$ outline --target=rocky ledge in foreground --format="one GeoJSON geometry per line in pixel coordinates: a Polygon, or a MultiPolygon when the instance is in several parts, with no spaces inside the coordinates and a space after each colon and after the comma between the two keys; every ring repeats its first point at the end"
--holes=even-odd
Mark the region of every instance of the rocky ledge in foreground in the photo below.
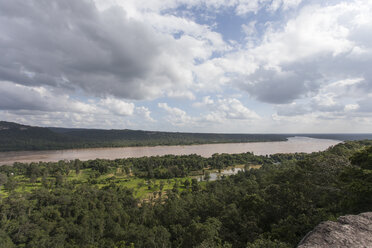
{"type": "Polygon", "coordinates": [[[342,216],[338,218],[337,222],[329,221],[323,222],[316,227],[303,238],[299,244],[297,248],[307,248],[314,247],[318,248],[329,247],[335,248],[340,247],[345,247],[362,248],[372,247],[372,212],[367,212],[357,215],[352,215],[342,216]]]}

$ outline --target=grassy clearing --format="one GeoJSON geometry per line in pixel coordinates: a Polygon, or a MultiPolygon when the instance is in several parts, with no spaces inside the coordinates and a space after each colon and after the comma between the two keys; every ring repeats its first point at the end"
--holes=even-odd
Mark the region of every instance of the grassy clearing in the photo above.
{"type": "MultiPolygon", "coordinates": [[[[193,176],[180,178],[166,179],[152,179],[150,180],[136,177],[131,174],[128,175],[124,173],[119,169],[113,169],[102,175],[97,174],[97,172],[90,169],[83,169],[78,173],[72,169],[67,175],[62,176],[64,180],[62,181],[77,184],[82,184],[87,183],[95,185],[99,188],[102,188],[111,184],[120,185],[133,190],[134,196],[139,199],[157,198],[157,195],[166,195],[167,190],[171,190],[176,187],[178,191],[182,191],[186,189],[184,185],[183,186],[185,180],[191,181],[192,178],[203,176],[203,171],[199,171],[194,174],[199,176],[193,176]]],[[[13,191],[20,193],[27,193],[44,186],[53,186],[56,181],[56,177],[35,178],[32,180],[23,176],[15,176],[14,179],[16,183],[13,191]]],[[[9,196],[9,190],[5,190],[4,186],[0,186],[0,196],[3,198],[9,196]]],[[[204,172],[217,172],[217,170],[208,169],[204,172]]],[[[202,187],[205,187],[206,182],[199,182],[202,187]]],[[[233,167],[238,168],[244,167],[244,165],[231,166],[233,167]]]]}
{"type": "MultiPolygon", "coordinates": [[[[110,171],[106,174],[97,176],[91,169],[84,169],[77,173],[74,171],[70,171],[68,175],[63,176],[63,181],[78,184],[82,184],[87,183],[95,185],[99,188],[102,188],[111,184],[120,185],[133,190],[134,196],[140,199],[146,199],[154,195],[154,192],[163,194],[164,195],[167,190],[172,190],[176,184],[179,191],[184,190],[183,182],[187,179],[191,181],[191,177],[167,179],[154,179],[148,180],[143,178],[139,178],[132,175],[127,175],[118,170],[110,171]]],[[[54,185],[56,180],[54,177],[48,177],[44,178],[40,177],[33,180],[35,181],[31,183],[30,179],[23,176],[15,176],[14,179],[16,183],[14,190],[14,192],[22,193],[31,192],[36,189],[41,188],[43,185],[42,181],[45,180],[44,185],[54,185]]],[[[0,196],[4,198],[9,195],[9,190],[5,190],[4,186],[0,186],[0,196]]]]}

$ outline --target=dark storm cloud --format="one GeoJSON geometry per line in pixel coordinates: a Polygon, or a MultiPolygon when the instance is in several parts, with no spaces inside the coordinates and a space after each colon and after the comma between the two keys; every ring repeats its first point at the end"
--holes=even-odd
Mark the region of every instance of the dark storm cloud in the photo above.
{"type": "Polygon", "coordinates": [[[26,87],[18,86],[14,84],[7,82],[0,82],[0,110],[21,110],[19,109],[27,110],[47,110],[49,105],[44,102],[40,97],[40,95],[37,91],[28,89],[26,87]]]}
{"type": "Polygon", "coordinates": [[[370,97],[365,99],[364,99],[358,102],[359,106],[360,106],[359,111],[362,112],[372,112],[372,97],[370,97]]]}
{"type": "MultiPolygon", "coordinates": [[[[372,91],[372,72],[370,68],[372,63],[372,43],[371,5],[360,1],[346,1],[339,4],[323,6],[308,6],[300,10],[295,18],[291,19],[279,29],[268,28],[261,42],[255,47],[249,44],[251,48],[245,56],[254,58],[247,61],[254,65],[248,68],[260,68],[255,73],[243,76],[238,80],[240,88],[247,91],[250,95],[263,102],[283,104],[312,96],[327,85],[339,81],[360,78],[365,80],[356,86],[362,91],[353,97],[356,101],[372,91]]],[[[339,111],[340,107],[328,110],[331,111],[339,111]]]]}
{"type": "Polygon", "coordinates": [[[277,114],[281,116],[293,116],[304,115],[311,112],[311,110],[306,105],[302,104],[290,105],[281,105],[277,106],[277,114]]]}
{"type": "MultiPolygon", "coordinates": [[[[262,102],[278,104],[285,104],[290,103],[297,99],[305,98],[312,95],[317,94],[318,90],[327,85],[341,80],[357,78],[362,78],[361,82],[353,86],[353,91],[358,90],[358,97],[372,92],[372,70],[369,68],[372,63],[372,53],[367,53],[355,54],[353,50],[339,55],[326,54],[315,56],[295,62],[282,64],[279,71],[272,69],[267,69],[262,66],[252,74],[247,76],[242,76],[235,81],[239,88],[247,92],[253,97],[262,102]]],[[[339,111],[341,107],[338,106],[333,109],[329,109],[329,111],[339,111]]],[[[313,105],[314,109],[320,110],[319,106],[313,105]]],[[[350,88],[350,94],[352,93],[350,88]]]]}
{"type": "Polygon", "coordinates": [[[291,102],[310,92],[315,91],[318,87],[315,76],[303,70],[293,70],[292,67],[289,71],[285,69],[281,72],[271,69],[265,69],[261,67],[252,74],[238,80],[238,86],[260,101],[269,103],[280,104],[290,103],[291,102]]]}
{"type": "Polygon", "coordinates": [[[321,112],[334,113],[331,115],[335,115],[338,113],[344,112],[344,108],[345,106],[341,104],[337,104],[328,106],[321,105],[313,101],[309,102],[311,103],[303,104],[294,104],[296,105],[288,104],[276,106],[277,114],[281,116],[297,116],[304,115],[316,112],[321,112]]]}
{"type": "Polygon", "coordinates": [[[148,88],[162,86],[162,81],[150,79],[155,72],[154,65],[159,64],[161,53],[159,48],[161,44],[160,39],[152,30],[143,24],[128,18],[122,9],[118,8],[106,10],[102,12],[98,11],[93,2],[89,0],[78,1],[74,0],[0,0],[0,80],[5,80],[25,85],[48,85],[53,87],[74,89],[78,88],[96,95],[113,95],[126,98],[141,99],[151,96],[152,92],[148,88]]]}
{"type": "Polygon", "coordinates": [[[61,95],[50,91],[45,88],[39,87],[30,87],[12,83],[10,82],[0,81],[0,110],[19,111],[44,112],[57,112],[61,111],[63,112],[70,111],[74,112],[89,111],[89,107],[85,104],[76,101],[72,99],[65,95],[61,95]]]}

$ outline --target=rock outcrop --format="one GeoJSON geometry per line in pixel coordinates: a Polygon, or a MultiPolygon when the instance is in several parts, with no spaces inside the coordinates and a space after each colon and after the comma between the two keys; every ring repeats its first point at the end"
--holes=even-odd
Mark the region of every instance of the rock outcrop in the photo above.
{"type": "Polygon", "coordinates": [[[365,248],[372,248],[372,212],[367,212],[357,215],[352,215],[342,216],[338,218],[337,222],[329,221],[321,223],[305,236],[301,241],[298,246],[298,248],[322,248],[329,247],[336,248],[340,247],[365,248]]]}

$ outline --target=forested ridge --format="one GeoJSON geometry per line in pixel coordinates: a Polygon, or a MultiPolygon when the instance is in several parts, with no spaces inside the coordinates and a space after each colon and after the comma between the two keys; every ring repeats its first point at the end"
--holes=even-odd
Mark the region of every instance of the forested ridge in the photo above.
{"type": "Polygon", "coordinates": [[[61,161],[57,163],[37,163],[25,164],[17,163],[12,166],[0,166],[1,197],[0,208],[0,247],[183,247],[294,247],[304,235],[322,221],[335,219],[341,215],[372,211],[372,141],[366,141],[341,143],[323,152],[308,154],[279,154],[271,156],[255,156],[249,153],[232,155],[226,154],[216,154],[210,158],[203,158],[197,155],[152,157],[131,159],[79,161],[61,161]],[[200,182],[189,176],[194,172],[213,168],[220,169],[245,163],[245,170],[233,176],[225,177],[213,182],[200,182]],[[144,200],[134,196],[135,188],[126,187],[124,182],[120,183],[121,174],[126,175],[122,178],[129,181],[131,177],[139,178],[158,195],[144,200]],[[260,169],[249,169],[249,165],[261,165],[260,169]],[[169,182],[172,187],[164,187],[163,182],[169,182]],[[73,174],[72,180],[67,179],[73,174]]]}
{"type": "Polygon", "coordinates": [[[279,141],[286,141],[289,137],[300,136],[315,138],[343,140],[355,140],[372,139],[372,134],[231,134],[209,133],[192,133],[131,130],[126,129],[122,130],[85,129],[57,128],[51,127],[47,128],[43,127],[36,127],[9,122],[0,121],[0,151],[44,150],[51,150],[81,148],[112,147],[143,146],[170,145],[188,145],[199,144],[222,143],[258,142],[279,141]]]}
{"type": "Polygon", "coordinates": [[[247,142],[282,141],[287,140],[288,135],[274,134],[227,134],[205,133],[160,132],[156,131],[128,130],[129,129],[119,130],[81,129],[55,128],[34,127],[15,123],[0,121],[0,151],[35,150],[48,150],[59,149],[82,148],[105,147],[145,146],[166,145],[190,145],[195,144],[218,143],[247,142]]]}

